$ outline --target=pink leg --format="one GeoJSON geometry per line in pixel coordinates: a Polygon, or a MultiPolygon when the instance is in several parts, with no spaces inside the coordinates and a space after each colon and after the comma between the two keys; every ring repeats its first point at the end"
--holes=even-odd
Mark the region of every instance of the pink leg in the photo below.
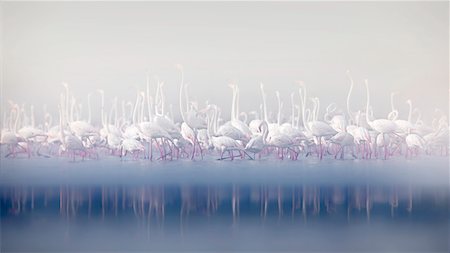
{"type": "Polygon", "coordinates": [[[194,158],[195,152],[196,142],[196,138],[194,138],[193,141],[193,148],[191,158],[192,161],[194,158]]]}

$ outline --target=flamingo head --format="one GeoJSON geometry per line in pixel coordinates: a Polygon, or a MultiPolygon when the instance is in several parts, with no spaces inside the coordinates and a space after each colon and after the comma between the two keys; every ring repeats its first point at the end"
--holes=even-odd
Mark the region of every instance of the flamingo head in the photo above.
{"type": "Polygon", "coordinates": [[[368,80],[369,79],[364,79],[365,85],[368,86],[369,85],[368,80]]]}
{"type": "Polygon", "coordinates": [[[175,64],[175,68],[176,68],[181,71],[183,71],[183,66],[182,65],[178,63],[179,64],[175,64]]]}

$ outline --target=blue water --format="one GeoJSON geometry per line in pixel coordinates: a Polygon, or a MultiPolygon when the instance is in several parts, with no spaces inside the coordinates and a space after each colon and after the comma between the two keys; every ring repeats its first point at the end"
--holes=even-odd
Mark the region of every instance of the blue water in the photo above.
{"type": "Polygon", "coordinates": [[[79,251],[130,251],[227,252],[231,251],[274,252],[286,251],[293,252],[449,252],[449,177],[448,158],[423,158],[415,160],[396,159],[385,161],[336,160],[272,161],[172,161],[168,162],[122,161],[110,157],[98,161],[70,162],[65,159],[0,159],[1,252],[20,251],[44,252],[79,251]]]}

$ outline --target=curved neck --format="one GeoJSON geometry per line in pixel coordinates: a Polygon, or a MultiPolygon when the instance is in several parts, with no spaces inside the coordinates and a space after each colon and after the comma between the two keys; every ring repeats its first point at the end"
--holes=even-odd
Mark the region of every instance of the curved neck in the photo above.
{"type": "Polygon", "coordinates": [[[105,114],[104,110],[105,112],[104,103],[104,93],[102,92],[100,93],[101,97],[101,122],[103,127],[104,127],[106,123],[105,122],[105,114]]]}
{"type": "Polygon", "coordinates": [[[169,104],[169,116],[171,121],[174,122],[174,119],[173,106],[172,104],[169,104]]]}
{"type": "Polygon", "coordinates": [[[8,126],[11,131],[13,131],[13,122],[14,110],[15,110],[13,106],[10,110],[9,117],[9,124],[8,126]]]}
{"type": "Polygon", "coordinates": [[[234,85],[231,86],[232,90],[232,97],[231,112],[230,119],[231,121],[235,120],[235,116],[236,114],[235,110],[236,96],[236,89],[234,85]]]}
{"type": "Polygon", "coordinates": [[[295,111],[294,98],[294,93],[291,93],[291,124],[294,128],[295,115],[295,111]]]}
{"type": "Polygon", "coordinates": [[[161,102],[160,95],[160,91],[161,85],[160,87],[160,83],[158,80],[157,85],[157,87],[155,97],[155,115],[162,115],[159,113],[159,109],[158,106],[159,106],[161,102]]]}
{"type": "Polygon", "coordinates": [[[277,120],[277,124],[280,125],[281,123],[281,104],[280,95],[278,91],[276,91],[277,102],[278,104],[277,120]]]}
{"type": "Polygon", "coordinates": [[[412,114],[412,102],[410,101],[408,101],[409,109],[408,118],[408,122],[411,122],[412,114]]]}
{"type": "Polygon", "coordinates": [[[306,101],[306,89],[303,89],[303,95],[302,92],[302,88],[299,89],[299,93],[301,104],[300,102],[302,114],[303,127],[307,130],[308,130],[306,122],[306,117],[305,112],[306,114],[306,107],[305,109],[306,104],[305,99],[306,101]]]}
{"type": "Polygon", "coordinates": [[[418,124],[421,120],[422,115],[420,111],[417,111],[418,117],[417,115],[416,124],[418,124]]]}
{"type": "Polygon", "coordinates": [[[117,117],[117,98],[115,98],[113,103],[113,107],[111,109],[109,114],[109,118],[107,119],[105,123],[106,123],[106,128],[109,133],[109,125],[112,121],[112,116],[114,112],[115,114],[115,120],[114,125],[116,125],[117,117]]]}
{"type": "MultiPolygon", "coordinates": [[[[306,123],[307,122],[309,122],[311,117],[311,113],[312,114],[310,110],[311,109],[309,109],[305,110],[306,123]]],[[[308,128],[310,127],[306,128],[308,131],[312,131],[308,128]]],[[[306,126],[308,126],[307,123],[306,126]]]]}
{"type": "Polygon", "coordinates": [[[394,100],[395,93],[391,93],[390,101],[391,105],[391,111],[395,111],[394,100]]]}
{"type": "Polygon", "coordinates": [[[118,124],[118,100],[116,96],[115,100],[114,109],[115,114],[113,115],[115,116],[114,120],[114,124],[117,128],[118,124]]]}
{"type": "Polygon", "coordinates": [[[66,110],[65,120],[68,120],[69,118],[69,91],[67,83],[65,86],[66,91],[66,95],[65,99],[66,99],[65,103],[66,101],[65,106],[65,112],[66,110]]]}
{"type": "Polygon", "coordinates": [[[239,101],[240,95],[240,91],[238,86],[236,86],[236,106],[235,111],[236,115],[235,113],[237,119],[239,119],[240,113],[239,107],[240,105],[239,101]]]}
{"type": "Polygon", "coordinates": [[[238,119],[240,120],[246,124],[247,124],[248,120],[248,114],[246,112],[242,112],[241,114],[240,112],[238,119]],[[240,119],[242,115],[243,119],[243,120],[240,119]]]}
{"type": "Polygon", "coordinates": [[[64,146],[66,145],[65,139],[65,135],[63,125],[63,112],[62,108],[58,108],[60,118],[59,123],[60,128],[61,140],[64,146]]]}
{"type": "Polygon", "coordinates": [[[366,106],[366,111],[365,113],[366,121],[369,125],[370,124],[369,113],[370,100],[370,96],[368,80],[366,78],[365,82],[366,90],[367,101],[366,106]]]}
{"type": "Polygon", "coordinates": [[[76,105],[76,101],[74,97],[72,97],[71,105],[70,114],[70,121],[73,122],[74,120],[74,110],[76,105]]]}
{"type": "Polygon", "coordinates": [[[31,110],[30,108],[31,112],[31,125],[34,129],[35,125],[35,119],[34,110],[34,106],[31,106],[31,110]]]}
{"type": "Polygon", "coordinates": [[[217,106],[214,106],[213,109],[213,113],[212,132],[214,136],[217,131],[218,114],[218,110],[217,106]]]}
{"type": "Polygon", "coordinates": [[[353,116],[353,114],[350,109],[350,100],[351,94],[353,90],[354,84],[354,82],[352,78],[348,72],[348,76],[350,80],[350,88],[347,95],[347,99],[346,104],[347,108],[347,112],[350,119],[355,120],[353,116]]]}
{"type": "Polygon", "coordinates": [[[88,106],[88,123],[91,123],[91,94],[88,94],[88,102],[87,100],[88,106]]]}
{"type": "Polygon", "coordinates": [[[262,133],[263,143],[266,144],[266,142],[268,135],[268,125],[266,121],[264,121],[261,123],[262,125],[261,127],[263,128],[262,133]]]}
{"type": "Polygon", "coordinates": [[[183,122],[186,122],[186,118],[184,114],[183,103],[182,99],[183,95],[183,87],[184,85],[183,80],[184,82],[183,77],[184,79],[183,75],[183,71],[181,69],[181,81],[179,95],[179,102],[180,112],[183,122]]]}
{"type": "Polygon", "coordinates": [[[126,101],[122,100],[121,105],[122,114],[121,118],[121,122],[125,122],[126,120],[126,107],[125,102],[126,101]]]}
{"type": "MultiPolygon", "coordinates": [[[[140,119],[140,123],[144,121],[144,116],[145,100],[145,95],[143,94],[141,94],[142,99],[140,107],[141,107],[140,116],[139,121],[140,119]]],[[[150,119],[149,120],[150,122],[150,119]]]]}
{"type": "Polygon", "coordinates": [[[152,119],[152,111],[150,99],[150,91],[149,82],[149,78],[147,75],[146,86],[146,94],[148,99],[147,100],[147,105],[149,121],[153,120],[152,119]]]}
{"type": "Polygon", "coordinates": [[[209,110],[208,114],[207,115],[207,134],[208,138],[211,138],[211,132],[213,127],[214,121],[214,109],[212,106],[209,110]]]}
{"type": "Polygon", "coordinates": [[[184,91],[186,106],[186,110],[189,111],[191,110],[190,106],[191,107],[189,100],[188,89],[189,83],[188,83],[184,85],[184,91]]]}
{"type": "Polygon", "coordinates": [[[161,115],[164,116],[165,114],[165,97],[163,91],[163,87],[164,83],[162,81],[161,84],[160,90],[161,104],[161,115]]]}
{"type": "Polygon", "coordinates": [[[13,130],[14,133],[17,133],[17,130],[20,116],[20,112],[19,107],[16,107],[16,117],[13,130]]]}
{"type": "Polygon", "coordinates": [[[139,102],[139,98],[140,96],[138,92],[137,94],[135,104],[133,109],[132,118],[132,124],[136,124],[136,117],[137,109],[139,102]]]}
{"type": "Polygon", "coordinates": [[[315,116],[315,121],[319,120],[318,119],[320,108],[320,100],[318,98],[314,99],[316,100],[317,106],[315,116]]]}
{"type": "Polygon", "coordinates": [[[261,90],[263,102],[264,119],[267,123],[268,121],[267,108],[266,99],[266,95],[265,93],[263,84],[261,82],[261,90]]]}

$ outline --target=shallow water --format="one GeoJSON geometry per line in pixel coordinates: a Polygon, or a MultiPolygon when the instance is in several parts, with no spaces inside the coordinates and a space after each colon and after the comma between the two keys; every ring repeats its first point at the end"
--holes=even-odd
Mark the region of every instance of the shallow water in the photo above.
{"type": "Polygon", "coordinates": [[[337,251],[374,252],[449,252],[449,179],[448,158],[426,158],[414,160],[395,159],[386,161],[333,160],[275,161],[176,161],[170,162],[122,161],[108,157],[98,161],[70,162],[65,159],[0,159],[1,251],[31,251],[36,252],[85,251],[215,251],[295,251],[333,252],[337,251]]]}

